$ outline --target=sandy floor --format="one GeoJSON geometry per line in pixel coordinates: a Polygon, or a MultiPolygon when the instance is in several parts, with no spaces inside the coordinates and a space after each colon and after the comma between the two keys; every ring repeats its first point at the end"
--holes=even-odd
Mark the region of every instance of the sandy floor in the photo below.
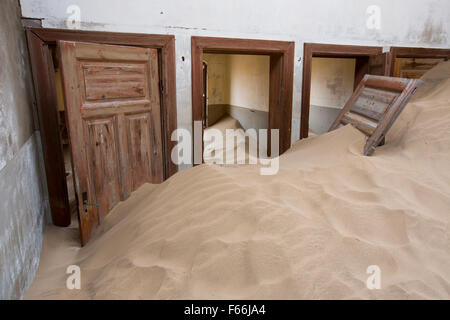
{"type": "Polygon", "coordinates": [[[286,298],[290,299],[361,298],[425,298],[450,299],[450,61],[425,74],[425,83],[391,129],[385,146],[378,148],[372,157],[361,156],[365,136],[350,126],[298,142],[280,158],[280,172],[273,176],[260,176],[257,167],[224,167],[205,165],[181,172],[159,186],[145,185],[113,210],[89,244],[84,249],[79,249],[76,229],[47,228],[39,271],[25,298],[128,299],[219,298],[286,298]],[[66,267],[72,264],[81,266],[82,290],[66,290],[66,267]],[[366,286],[368,265],[378,265],[381,271],[381,290],[369,290],[366,286]]]}

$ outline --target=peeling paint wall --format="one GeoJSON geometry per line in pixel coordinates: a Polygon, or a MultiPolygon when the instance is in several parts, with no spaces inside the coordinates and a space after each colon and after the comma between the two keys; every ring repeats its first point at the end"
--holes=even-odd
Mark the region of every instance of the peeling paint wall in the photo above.
{"type": "Polygon", "coordinates": [[[66,11],[71,4],[80,7],[81,29],[104,31],[173,34],[176,38],[176,65],[178,127],[190,130],[192,122],[191,89],[191,36],[212,36],[291,41],[295,41],[294,87],[292,125],[292,141],[298,140],[299,135],[299,123],[301,103],[303,42],[388,46],[409,46],[446,48],[450,46],[450,2],[446,0],[344,0],[340,1],[330,0],[300,1],[291,0],[271,1],[251,0],[245,1],[237,0],[221,1],[199,0],[194,1],[176,0],[128,0],[21,0],[23,16],[42,18],[44,27],[67,28],[67,20],[72,14],[66,11]],[[377,5],[380,9],[380,29],[371,29],[371,23],[367,23],[371,15],[366,12],[370,5],[377,5]]]}
{"type": "Polygon", "coordinates": [[[33,94],[26,42],[21,24],[19,3],[15,0],[2,0],[0,15],[0,299],[11,299],[20,298],[31,283],[38,265],[42,241],[43,228],[49,217],[49,209],[39,132],[34,129],[33,94]]]}

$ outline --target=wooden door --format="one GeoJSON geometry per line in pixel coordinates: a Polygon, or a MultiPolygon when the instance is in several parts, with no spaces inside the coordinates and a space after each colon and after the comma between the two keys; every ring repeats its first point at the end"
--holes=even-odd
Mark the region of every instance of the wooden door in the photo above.
{"type": "Polygon", "coordinates": [[[160,183],[163,179],[163,169],[160,112],[160,100],[157,49],[63,41],[58,42],[60,52],[67,120],[72,154],[72,158],[78,207],[80,233],[82,245],[86,244],[95,228],[117,203],[127,198],[131,192],[146,182],[160,183]]]}

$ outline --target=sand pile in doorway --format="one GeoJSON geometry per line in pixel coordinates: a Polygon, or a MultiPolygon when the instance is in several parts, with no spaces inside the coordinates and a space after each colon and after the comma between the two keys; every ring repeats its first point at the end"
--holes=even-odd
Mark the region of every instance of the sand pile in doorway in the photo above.
{"type": "Polygon", "coordinates": [[[266,147],[263,145],[259,145],[258,138],[258,130],[255,130],[255,136],[246,135],[243,128],[238,120],[229,115],[225,115],[211,126],[205,129],[204,154],[204,162],[210,164],[216,163],[226,166],[232,166],[227,163],[227,154],[235,155],[230,159],[234,159],[233,163],[238,164],[237,150],[244,150],[243,157],[243,164],[250,164],[249,146],[253,142],[257,153],[261,148],[261,152],[265,158],[267,154],[266,147]],[[227,142],[226,134],[227,130],[232,130],[233,138],[234,142],[228,143],[227,142]],[[222,139],[216,142],[213,131],[221,133],[222,139]]]}
{"type": "Polygon", "coordinates": [[[224,167],[203,165],[179,173],[159,186],[145,185],[113,210],[99,231],[85,248],[79,249],[76,231],[51,227],[47,230],[38,274],[25,298],[105,299],[242,298],[291,298],[298,299],[351,298],[449,298],[450,292],[450,62],[446,62],[424,75],[425,82],[388,134],[386,145],[377,149],[373,157],[361,156],[365,137],[350,125],[327,134],[298,142],[280,159],[280,172],[273,176],[260,176],[257,167],[224,167]],[[81,266],[82,290],[66,290],[66,267],[72,264],[81,266]],[[381,290],[369,290],[366,286],[368,265],[378,265],[381,271],[381,290]]]}

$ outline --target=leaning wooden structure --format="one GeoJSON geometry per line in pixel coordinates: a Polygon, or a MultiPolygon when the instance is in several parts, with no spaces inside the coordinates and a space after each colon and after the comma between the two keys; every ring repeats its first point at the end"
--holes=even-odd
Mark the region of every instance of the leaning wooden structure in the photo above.
{"type": "Polygon", "coordinates": [[[383,144],[385,135],[392,125],[418,87],[422,84],[422,80],[416,79],[396,78],[392,77],[371,75],[365,75],[354,92],[341,111],[336,119],[330,127],[329,131],[335,130],[341,125],[350,124],[357,128],[367,136],[364,151],[364,155],[372,155],[376,146],[383,144]]]}

